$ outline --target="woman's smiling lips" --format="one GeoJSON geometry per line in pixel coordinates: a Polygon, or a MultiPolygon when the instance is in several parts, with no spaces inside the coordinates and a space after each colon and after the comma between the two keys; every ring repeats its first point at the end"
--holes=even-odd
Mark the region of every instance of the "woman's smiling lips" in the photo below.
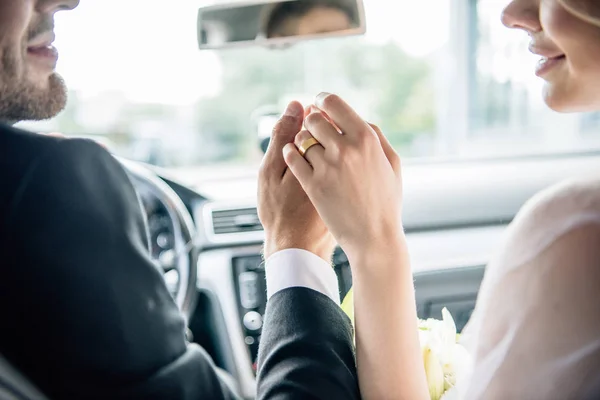
{"type": "Polygon", "coordinates": [[[566,55],[562,53],[556,51],[552,51],[537,47],[534,45],[530,45],[529,50],[534,54],[542,56],[536,67],[536,75],[541,77],[548,73],[548,72],[564,62],[566,59],[566,55]]]}
{"type": "Polygon", "coordinates": [[[550,58],[543,57],[539,62],[536,67],[536,75],[540,77],[544,76],[544,75],[557,66],[561,64],[566,60],[566,55],[561,55],[561,56],[550,58]]]}

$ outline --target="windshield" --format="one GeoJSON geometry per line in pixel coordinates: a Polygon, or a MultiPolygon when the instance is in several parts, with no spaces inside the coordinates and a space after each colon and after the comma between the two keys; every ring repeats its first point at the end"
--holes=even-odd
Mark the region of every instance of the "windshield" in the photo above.
{"type": "Polygon", "coordinates": [[[548,110],[541,100],[542,82],[533,75],[537,57],[527,52],[528,38],[521,32],[511,31],[500,25],[500,13],[507,0],[366,0],[367,35],[305,42],[284,50],[257,48],[199,51],[196,42],[196,2],[183,1],[169,2],[153,0],[82,1],[77,11],[57,15],[57,46],[61,54],[58,69],[71,89],[67,109],[52,121],[22,124],[29,129],[96,138],[121,156],[169,168],[222,164],[256,168],[262,157],[258,138],[271,128],[272,115],[283,110],[288,100],[297,99],[309,103],[321,90],[340,94],[369,121],[379,124],[403,158],[490,157],[589,150],[600,147],[600,114],[559,115],[548,110]]]}

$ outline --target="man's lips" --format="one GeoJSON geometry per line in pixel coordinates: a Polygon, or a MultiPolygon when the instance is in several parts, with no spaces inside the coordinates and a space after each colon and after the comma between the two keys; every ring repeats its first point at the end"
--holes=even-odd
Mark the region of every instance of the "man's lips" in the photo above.
{"type": "Polygon", "coordinates": [[[37,35],[29,41],[28,46],[28,48],[34,48],[51,46],[52,44],[55,40],[55,34],[51,31],[49,31],[44,33],[37,35]]]}
{"type": "Polygon", "coordinates": [[[56,64],[58,57],[58,53],[57,49],[52,45],[55,40],[55,36],[53,32],[47,32],[42,34],[38,35],[31,40],[28,44],[27,50],[28,54],[40,59],[44,60],[51,64],[56,64]]]}
{"type": "Polygon", "coordinates": [[[50,45],[49,46],[37,47],[29,47],[27,50],[30,55],[55,61],[55,63],[58,59],[58,51],[54,46],[50,45]]]}

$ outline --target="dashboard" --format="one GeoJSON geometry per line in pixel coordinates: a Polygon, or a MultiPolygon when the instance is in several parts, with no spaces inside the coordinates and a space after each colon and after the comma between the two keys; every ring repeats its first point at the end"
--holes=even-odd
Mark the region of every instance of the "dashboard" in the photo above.
{"type": "MultiPolygon", "coordinates": [[[[527,199],[540,190],[567,178],[600,169],[600,154],[581,154],[572,156],[456,163],[412,164],[404,166],[404,221],[414,275],[418,316],[440,318],[442,308],[447,307],[454,316],[459,330],[467,323],[474,308],[486,265],[500,246],[507,226],[527,199]]],[[[233,376],[243,397],[252,400],[255,390],[256,361],[266,302],[265,278],[261,250],[264,234],[256,211],[256,200],[253,196],[239,200],[208,198],[206,186],[192,188],[179,184],[157,171],[157,175],[179,198],[194,225],[194,248],[198,251],[195,287],[197,298],[189,315],[190,336],[210,353],[216,364],[233,376]]],[[[152,194],[139,190],[148,218],[152,254],[158,261],[171,251],[178,235],[163,202],[153,200],[152,194]]],[[[340,294],[344,295],[352,285],[351,271],[343,251],[337,249],[334,258],[335,270],[339,280],[340,294]]],[[[250,188],[249,193],[256,193],[255,188],[250,188]]]]}

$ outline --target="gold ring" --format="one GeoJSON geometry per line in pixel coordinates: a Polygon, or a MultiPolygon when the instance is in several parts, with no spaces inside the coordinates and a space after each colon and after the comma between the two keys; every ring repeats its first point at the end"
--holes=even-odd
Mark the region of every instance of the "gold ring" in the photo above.
{"type": "Polygon", "coordinates": [[[302,142],[302,143],[299,148],[299,150],[300,154],[304,157],[308,150],[312,147],[316,145],[319,145],[320,143],[318,140],[313,137],[312,137],[302,142]]]}

